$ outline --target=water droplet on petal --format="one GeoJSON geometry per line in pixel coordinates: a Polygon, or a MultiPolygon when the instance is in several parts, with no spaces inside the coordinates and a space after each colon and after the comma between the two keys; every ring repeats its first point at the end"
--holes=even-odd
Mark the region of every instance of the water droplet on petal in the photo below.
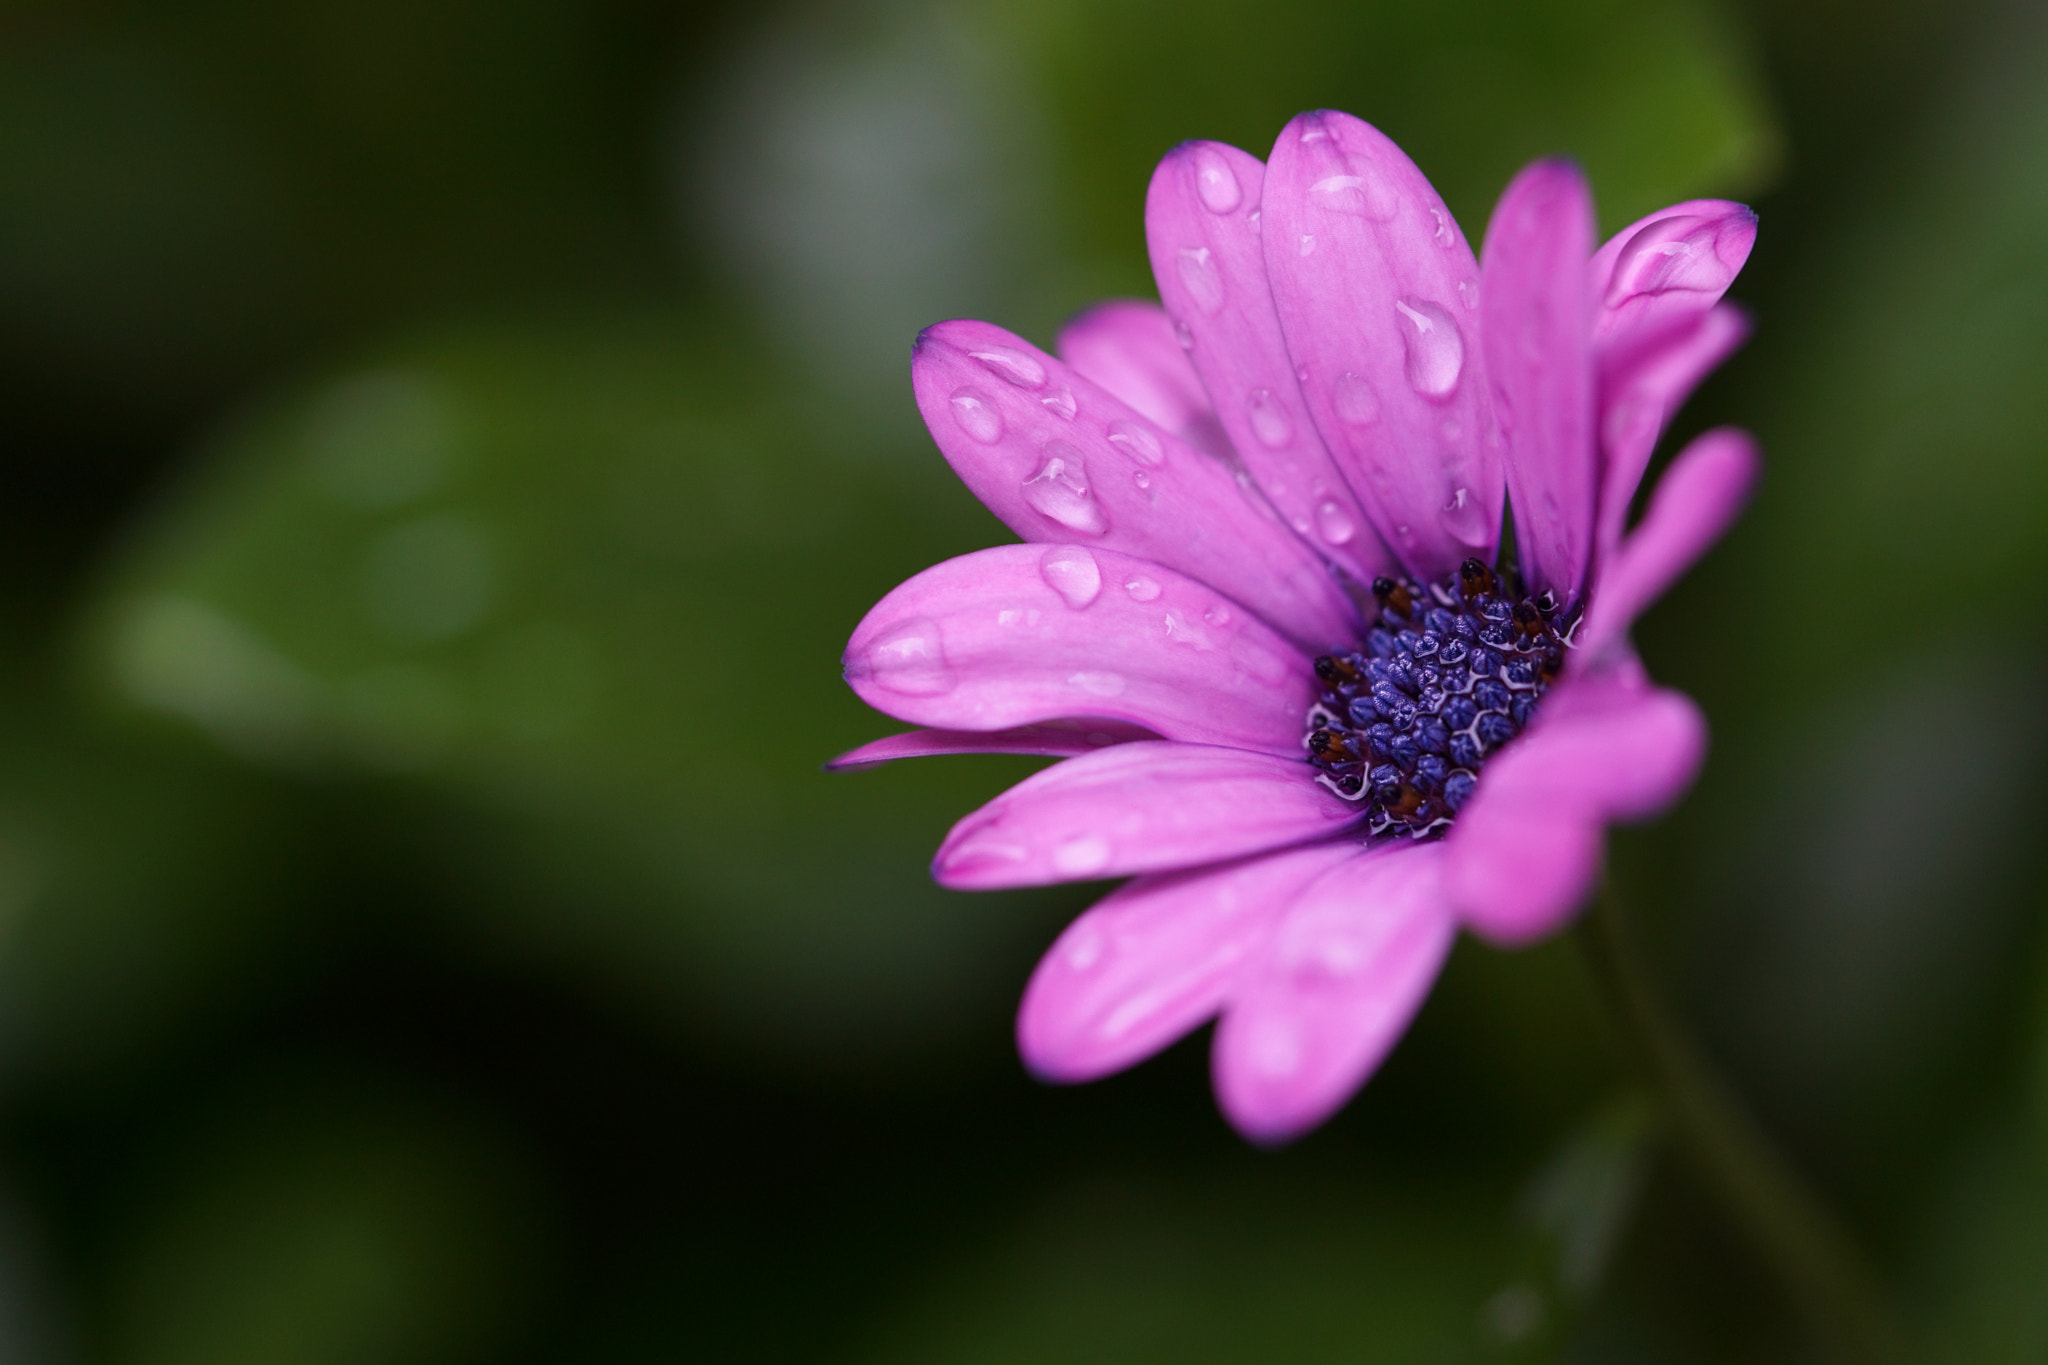
{"type": "Polygon", "coordinates": [[[1174,324],[1174,331],[1177,342],[1184,351],[1192,351],[1195,343],[1191,329],[1183,322],[1176,320],[1174,324]]]}
{"type": "Polygon", "coordinates": [[[1040,399],[1041,404],[1063,419],[1071,421],[1077,412],[1077,403],[1072,391],[1062,387],[1054,390],[1040,399]]]}
{"type": "Polygon", "coordinates": [[[1162,594],[1162,587],[1157,581],[1142,575],[1135,575],[1124,582],[1125,591],[1134,599],[1140,602],[1149,602],[1157,599],[1162,594]]]}
{"type": "Polygon", "coordinates": [[[1109,424],[1106,431],[1107,439],[1141,463],[1153,468],[1161,467],[1165,459],[1163,447],[1155,434],[1143,425],[1126,419],[1120,419],[1109,424]]]}
{"type": "Polygon", "coordinates": [[[1259,223],[1262,212],[1258,209],[1253,209],[1247,216],[1247,224],[1255,228],[1259,223]]]}
{"type": "Polygon", "coordinates": [[[1328,131],[1319,118],[1310,121],[1303,128],[1299,136],[1300,143],[1309,144],[1326,139],[1329,135],[1328,131]]]}
{"type": "Polygon", "coordinates": [[[1477,308],[1479,299],[1479,282],[1473,278],[1468,278],[1458,282],[1457,291],[1461,300],[1469,311],[1477,308]]]}
{"type": "Polygon", "coordinates": [[[1406,350],[1406,375],[1411,386],[1422,396],[1437,400],[1448,398],[1456,389],[1462,373],[1465,348],[1461,331],[1449,313],[1437,304],[1415,299],[1402,299],[1395,304],[1402,323],[1401,331],[1406,350]]]}
{"type": "Polygon", "coordinates": [[[1281,449],[1292,440],[1293,426],[1281,404],[1267,388],[1253,389],[1247,399],[1250,423],[1254,434],[1261,444],[1270,449],[1281,449]]]}
{"type": "Polygon", "coordinates": [[[1441,208],[1432,206],[1429,210],[1434,219],[1435,225],[1433,235],[1434,240],[1447,247],[1455,245],[1456,235],[1447,213],[1441,208]]]}
{"type": "Polygon", "coordinates": [[[1152,480],[1149,474],[1142,470],[1133,472],[1133,481],[1140,490],[1150,490],[1152,480]]]}
{"type": "Polygon", "coordinates": [[[1056,846],[1052,851],[1051,860],[1054,870],[1063,876],[1086,877],[1098,872],[1109,865],[1112,851],[1108,840],[1101,835],[1090,833],[1068,840],[1056,846]]]}
{"type": "Polygon", "coordinates": [[[1296,367],[1295,374],[1297,381],[1303,383],[1307,383],[1309,376],[1309,368],[1304,364],[1296,367]]]}
{"type": "Polygon", "coordinates": [[[1214,214],[1226,214],[1236,209],[1242,201],[1242,189],[1226,159],[1213,148],[1203,147],[1196,152],[1194,160],[1194,174],[1198,195],[1206,208],[1214,214]]]}
{"type": "Polygon", "coordinates": [[[1204,649],[1209,647],[1208,637],[1200,626],[1183,613],[1169,610],[1163,617],[1163,625],[1167,638],[1172,641],[1204,649]]]}
{"type": "Polygon", "coordinates": [[[1340,546],[1348,543],[1355,537],[1357,528],[1353,519],[1340,504],[1333,499],[1325,499],[1316,506],[1316,524],[1319,534],[1330,544],[1340,546]]]}
{"type": "Polygon", "coordinates": [[[1379,398],[1370,382],[1358,374],[1348,371],[1339,375],[1333,387],[1332,402],[1338,417],[1347,424],[1355,426],[1368,426],[1378,419],[1380,411],[1379,398]]]}
{"type": "Polygon", "coordinates": [[[950,402],[956,422],[971,438],[984,444],[991,444],[1003,437],[1004,425],[1000,415],[982,392],[971,387],[964,387],[951,394],[950,402]]]}
{"type": "Polygon", "coordinates": [[[1342,174],[1324,177],[1309,188],[1310,201],[1325,209],[1378,221],[1387,221],[1393,217],[1399,206],[1399,199],[1377,174],[1367,171],[1361,174],[1342,174]]]}
{"type": "Polygon", "coordinates": [[[1205,247],[1180,249],[1177,256],[1179,277],[1183,286],[1203,314],[1213,316],[1221,309],[1224,297],[1223,283],[1212,253],[1205,247]]]}
{"type": "Polygon", "coordinates": [[[1024,501],[1035,510],[1067,529],[1090,535],[1101,535],[1108,530],[1108,519],[1088,487],[1081,451],[1063,441],[1054,441],[1046,447],[1044,458],[1037,472],[1022,485],[1024,501]]]}
{"type": "Polygon", "coordinates": [[[1019,350],[1008,347],[996,346],[969,352],[970,356],[991,371],[1014,385],[1029,389],[1038,389],[1046,382],[1046,370],[1037,359],[1019,350]]]}
{"type": "Polygon", "coordinates": [[[1081,547],[1063,546],[1049,549],[1040,557],[1041,576],[1069,607],[1079,610],[1088,607],[1099,594],[1102,582],[1099,565],[1091,552],[1081,547]]]}
{"type": "Polygon", "coordinates": [[[1209,607],[1204,613],[1204,620],[1214,627],[1220,628],[1228,624],[1232,618],[1232,614],[1226,604],[1218,603],[1209,607]]]}
{"type": "Polygon", "coordinates": [[[1298,254],[1302,257],[1306,257],[1315,250],[1315,237],[1311,234],[1302,234],[1299,239],[1298,248],[1298,254]]]}
{"type": "Polygon", "coordinates": [[[906,696],[935,696],[952,691],[957,679],[943,657],[937,624],[927,617],[914,617],[901,622],[878,635],[866,650],[865,659],[871,676],[880,687],[906,696]]]}
{"type": "Polygon", "coordinates": [[[1460,487],[1455,490],[1444,507],[1439,510],[1438,520],[1443,529],[1463,544],[1476,548],[1485,546],[1492,537],[1478,499],[1466,488],[1460,487]]]}
{"type": "Polygon", "coordinates": [[[1107,671],[1082,671],[1070,675],[1067,680],[1069,686],[1090,695],[1107,698],[1120,695],[1125,689],[1126,683],[1122,675],[1107,671]]]}
{"type": "Polygon", "coordinates": [[[1731,273],[1716,251],[1717,228],[1710,220],[1692,215],[1679,215],[1651,222],[1633,236],[1618,255],[1605,300],[1611,307],[1634,295],[1683,290],[1710,292],[1726,287],[1731,273]]]}

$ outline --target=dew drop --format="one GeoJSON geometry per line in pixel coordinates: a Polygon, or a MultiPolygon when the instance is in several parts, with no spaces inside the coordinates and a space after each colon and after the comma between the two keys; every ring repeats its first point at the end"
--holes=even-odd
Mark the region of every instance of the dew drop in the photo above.
{"type": "Polygon", "coordinates": [[[1269,389],[1259,388],[1251,391],[1247,399],[1250,423],[1254,434],[1261,444],[1270,449],[1284,448],[1293,438],[1293,426],[1283,407],[1269,389]]]}
{"type": "Polygon", "coordinates": [[[1109,865],[1112,851],[1108,839],[1098,834],[1089,833],[1063,842],[1052,849],[1051,860],[1054,870],[1061,875],[1072,877],[1086,877],[1101,871],[1109,865]]]}
{"type": "Polygon", "coordinates": [[[984,444],[992,444],[1002,437],[1004,430],[1002,418],[983,393],[971,387],[964,387],[951,394],[950,402],[956,422],[972,439],[984,444]]]}
{"type": "Polygon", "coordinates": [[[1209,211],[1216,214],[1226,214],[1236,209],[1242,201],[1242,189],[1227,160],[1212,148],[1203,147],[1196,152],[1194,160],[1194,175],[1198,196],[1209,211]]]}
{"type": "Polygon", "coordinates": [[[1179,279],[1190,297],[1204,315],[1213,316],[1221,309],[1224,297],[1223,283],[1212,253],[1207,247],[1180,248],[1177,258],[1179,279]]]}
{"type": "Polygon", "coordinates": [[[1040,558],[1040,572],[1045,581],[1070,608],[1080,610],[1090,605],[1100,593],[1102,583],[1099,565],[1091,552],[1082,547],[1063,546],[1050,548],[1040,558]]]}
{"type": "Polygon", "coordinates": [[[1327,129],[1318,118],[1305,125],[1299,136],[1300,144],[1310,144],[1327,139],[1329,135],[1327,129]]]}
{"type": "Polygon", "coordinates": [[[1165,613],[1163,619],[1163,627],[1168,640],[1200,648],[1207,648],[1209,644],[1208,637],[1198,624],[1182,613],[1170,610],[1165,613]]]}
{"type": "Polygon", "coordinates": [[[1476,497],[1467,488],[1459,487],[1452,493],[1449,500],[1438,512],[1438,520],[1443,529],[1463,544],[1475,548],[1485,546],[1491,538],[1484,511],[1476,497]]]}
{"type": "Polygon", "coordinates": [[[1125,591],[1135,600],[1141,602],[1150,602],[1156,600],[1164,590],[1156,580],[1140,575],[1135,575],[1124,582],[1125,591]]]}
{"type": "Polygon", "coordinates": [[[1232,614],[1227,606],[1220,602],[1209,607],[1204,613],[1204,620],[1212,626],[1219,628],[1226,626],[1232,618],[1232,614]]]}
{"type": "Polygon", "coordinates": [[[1436,400],[1448,398],[1456,390],[1462,371],[1465,350],[1463,337],[1454,319],[1440,305],[1416,299],[1402,299],[1395,304],[1397,311],[1406,324],[1401,330],[1406,350],[1406,375],[1411,386],[1422,396],[1436,400]]]}
{"type": "Polygon", "coordinates": [[[1046,447],[1045,456],[1036,474],[1022,485],[1024,501],[1035,510],[1067,529],[1089,535],[1101,535],[1108,530],[1108,520],[1088,487],[1081,452],[1065,441],[1055,441],[1046,447]]]}
{"type": "Polygon", "coordinates": [[[1133,472],[1133,481],[1140,490],[1150,490],[1152,480],[1149,474],[1141,469],[1133,472]]]}
{"type": "Polygon", "coordinates": [[[1357,528],[1353,519],[1337,501],[1326,498],[1318,504],[1315,510],[1316,527],[1323,539],[1332,545],[1339,546],[1349,543],[1355,536],[1357,528]]]}
{"type": "Polygon", "coordinates": [[[1708,219],[1691,215],[1679,215],[1652,222],[1633,236],[1617,257],[1605,300],[1612,307],[1631,296],[1681,290],[1712,292],[1726,286],[1731,273],[1715,251],[1717,231],[1708,219]]]}
{"type": "Polygon", "coordinates": [[[1368,172],[1364,174],[1343,174],[1328,176],[1312,185],[1309,190],[1311,201],[1324,209],[1378,221],[1389,221],[1398,209],[1399,199],[1378,175],[1368,172]]]}
{"type": "Polygon", "coordinates": [[[869,672],[877,685],[889,691],[909,696],[936,696],[952,691],[956,684],[955,675],[943,657],[937,624],[927,617],[914,617],[899,623],[878,635],[866,650],[865,659],[869,672]]]}
{"type": "Polygon", "coordinates": [[[1262,212],[1258,209],[1253,209],[1247,216],[1247,224],[1255,228],[1259,224],[1262,212]]]}
{"type": "Polygon", "coordinates": [[[1176,320],[1174,324],[1174,333],[1179,346],[1185,351],[1192,351],[1195,343],[1191,329],[1183,322],[1176,320]]]}
{"type": "Polygon", "coordinates": [[[1087,694],[1105,698],[1118,696],[1125,690],[1126,682],[1122,675],[1108,671],[1084,671],[1071,674],[1067,680],[1068,685],[1087,694]]]}
{"type": "Polygon", "coordinates": [[[1153,468],[1161,467],[1165,459],[1163,447],[1154,433],[1141,424],[1125,419],[1120,419],[1109,424],[1106,431],[1107,439],[1128,453],[1140,463],[1153,468]]]}
{"type": "Polygon", "coordinates": [[[1348,371],[1339,375],[1333,387],[1332,401],[1337,415],[1345,423],[1355,426],[1368,426],[1378,419],[1380,411],[1379,398],[1370,382],[1358,374],[1348,371]]]}
{"type": "Polygon", "coordinates": [[[1433,238],[1441,244],[1447,247],[1454,245],[1456,238],[1447,214],[1443,209],[1432,206],[1429,210],[1435,222],[1433,238]]]}
{"type": "Polygon", "coordinates": [[[1071,422],[1077,411],[1077,402],[1072,392],[1062,386],[1039,398],[1041,404],[1063,419],[1071,422]]]}
{"type": "Polygon", "coordinates": [[[1304,364],[1296,366],[1295,375],[1298,382],[1303,383],[1307,383],[1309,376],[1309,368],[1304,364]]]}
{"type": "Polygon", "coordinates": [[[1298,248],[1298,253],[1302,258],[1312,254],[1315,248],[1315,237],[1311,234],[1302,234],[1299,239],[1298,248]]]}
{"type": "Polygon", "coordinates": [[[1468,278],[1458,282],[1457,291],[1461,300],[1468,310],[1476,310],[1479,300],[1479,281],[1474,278],[1468,278]]]}
{"type": "Polygon", "coordinates": [[[1014,385],[1029,389],[1041,388],[1046,381],[1046,370],[1037,359],[1019,350],[1008,347],[997,346],[969,352],[970,356],[991,371],[1014,385]]]}

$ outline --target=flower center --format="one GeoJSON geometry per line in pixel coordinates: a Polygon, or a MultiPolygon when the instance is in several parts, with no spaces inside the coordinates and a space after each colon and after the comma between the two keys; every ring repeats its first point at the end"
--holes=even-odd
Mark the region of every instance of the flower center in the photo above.
{"type": "Polygon", "coordinates": [[[1380,610],[1359,651],[1320,657],[1313,663],[1323,691],[1308,715],[1305,745],[1320,780],[1347,799],[1369,803],[1368,828],[1373,835],[1404,831],[1419,839],[1442,833],[1472,791],[1486,758],[1516,737],[1529,722],[1544,691],[1562,668],[1566,642],[1560,630],[1560,611],[1549,592],[1535,598],[1510,592],[1479,559],[1467,559],[1456,574],[1426,587],[1382,576],[1372,586],[1380,610]]]}

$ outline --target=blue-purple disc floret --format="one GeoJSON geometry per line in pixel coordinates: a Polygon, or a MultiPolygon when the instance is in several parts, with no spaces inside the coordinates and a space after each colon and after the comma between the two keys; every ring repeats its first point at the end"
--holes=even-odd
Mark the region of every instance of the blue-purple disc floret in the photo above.
{"type": "Polygon", "coordinates": [[[1304,743],[1321,781],[1348,799],[1366,803],[1369,833],[1433,837],[1446,829],[1474,787],[1486,758],[1514,739],[1533,717],[1541,696],[1562,669],[1569,627],[1553,597],[1509,590],[1483,562],[1469,558],[1453,576],[1428,586],[1382,577],[1372,585],[1379,609],[1359,649],[1315,660],[1322,695],[1309,712],[1304,743]]]}

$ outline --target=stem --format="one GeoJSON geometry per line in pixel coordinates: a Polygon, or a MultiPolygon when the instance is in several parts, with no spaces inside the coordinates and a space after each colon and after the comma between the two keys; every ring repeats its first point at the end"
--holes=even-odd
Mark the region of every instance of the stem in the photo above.
{"type": "Polygon", "coordinates": [[[1659,1096],[1671,1126],[1704,1177],[1722,1197],[1730,1214],[1803,1312],[1843,1359],[1873,1365],[1892,1365],[1905,1355],[1905,1338],[1885,1298],[1853,1245],[1827,1208],[1772,1145],[1734,1093],[1716,1073],[1662,1001],[1634,947],[1628,927],[1610,883],[1575,931],[1613,1012],[1624,1026],[1659,1096]]]}

